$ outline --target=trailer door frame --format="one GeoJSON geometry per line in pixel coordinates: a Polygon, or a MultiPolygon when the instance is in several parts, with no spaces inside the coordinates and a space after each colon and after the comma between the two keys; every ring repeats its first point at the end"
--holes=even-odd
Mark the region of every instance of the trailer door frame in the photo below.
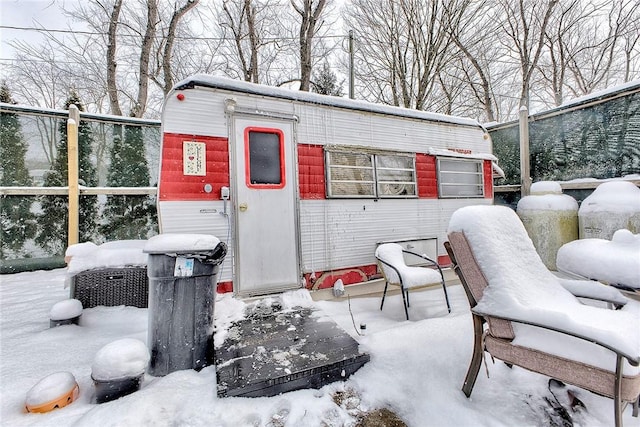
{"type": "Polygon", "coordinates": [[[295,138],[295,121],[281,118],[238,114],[232,116],[232,157],[234,196],[235,243],[234,258],[235,270],[234,287],[237,294],[241,296],[264,295],[301,287],[300,260],[300,236],[298,216],[297,152],[295,138]]]}

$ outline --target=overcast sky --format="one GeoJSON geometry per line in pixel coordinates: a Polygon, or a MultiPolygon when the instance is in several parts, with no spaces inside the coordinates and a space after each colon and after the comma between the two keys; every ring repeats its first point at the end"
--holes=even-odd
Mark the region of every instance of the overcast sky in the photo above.
{"type": "Polygon", "coordinates": [[[7,43],[14,40],[27,40],[35,43],[42,38],[37,31],[29,31],[3,28],[7,26],[14,27],[43,27],[49,29],[67,29],[67,24],[65,18],[61,12],[61,6],[66,7],[80,0],[0,0],[0,26],[4,27],[0,29],[0,57],[2,61],[0,64],[13,57],[13,50],[7,43]]]}

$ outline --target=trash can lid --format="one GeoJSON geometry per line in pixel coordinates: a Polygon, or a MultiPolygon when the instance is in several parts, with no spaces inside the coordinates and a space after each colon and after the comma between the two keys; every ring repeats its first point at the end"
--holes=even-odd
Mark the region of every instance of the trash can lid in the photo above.
{"type": "Polygon", "coordinates": [[[180,253],[196,253],[200,251],[211,251],[215,249],[221,241],[213,235],[201,234],[191,234],[167,233],[154,236],[148,240],[144,248],[143,252],[151,254],[180,253]]]}

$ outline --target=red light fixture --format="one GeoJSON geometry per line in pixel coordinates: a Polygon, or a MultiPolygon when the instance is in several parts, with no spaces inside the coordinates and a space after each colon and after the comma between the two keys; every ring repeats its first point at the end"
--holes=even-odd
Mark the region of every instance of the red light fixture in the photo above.
{"type": "Polygon", "coordinates": [[[177,95],[177,99],[180,101],[182,101],[186,98],[185,97],[183,93],[178,93],[177,95]]]}

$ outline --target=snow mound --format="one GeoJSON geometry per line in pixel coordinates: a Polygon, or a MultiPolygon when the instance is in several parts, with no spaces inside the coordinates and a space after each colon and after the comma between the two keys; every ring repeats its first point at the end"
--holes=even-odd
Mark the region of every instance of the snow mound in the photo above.
{"type": "Polygon", "coordinates": [[[529,192],[533,195],[552,194],[562,194],[562,190],[561,186],[558,182],[552,181],[540,181],[532,184],[529,192]]]}
{"type": "Polygon", "coordinates": [[[596,212],[610,212],[629,213],[640,212],[640,188],[628,181],[619,180],[602,183],[598,186],[591,195],[584,199],[580,207],[579,214],[580,215],[596,212]]]}
{"type": "Polygon", "coordinates": [[[576,240],[563,245],[558,251],[557,258],[557,265],[559,270],[577,274],[588,278],[600,280],[609,283],[623,285],[640,289],[640,234],[634,234],[624,228],[615,232],[611,241],[604,239],[593,238],[576,240]]]}
{"type": "Polygon", "coordinates": [[[110,343],[101,348],[95,356],[91,371],[93,379],[100,381],[107,381],[126,378],[133,377],[143,374],[150,359],[150,354],[145,344],[140,340],[129,338],[124,338],[110,343]]]}
{"type": "Polygon", "coordinates": [[[47,376],[41,380],[28,391],[26,397],[26,406],[33,407],[43,405],[54,400],[71,391],[77,384],[75,377],[69,372],[58,372],[47,376]]]}
{"type": "Polygon", "coordinates": [[[75,299],[68,299],[57,303],[51,308],[50,315],[50,320],[61,320],[72,319],[81,315],[83,310],[82,304],[79,300],[75,299]]]}
{"type": "Polygon", "coordinates": [[[142,251],[147,241],[143,240],[123,240],[104,243],[98,246],[90,242],[81,243],[69,246],[66,251],[66,256],[71,258],[68,264],[68,268],[67,273],[71,276],[83,271],[99,268],[118,268],[130,266],[146,266],[148,255],[142,251]]]}
{"type": "Polygon", "coordinates": [[[201,234],[164,233],[153,237],[149,239],[144,247],[144,252],[156,254],[160,253],[181,253],[197,251],[205,251],[214,250],[221,241],[213,235],[201,234]]]}

